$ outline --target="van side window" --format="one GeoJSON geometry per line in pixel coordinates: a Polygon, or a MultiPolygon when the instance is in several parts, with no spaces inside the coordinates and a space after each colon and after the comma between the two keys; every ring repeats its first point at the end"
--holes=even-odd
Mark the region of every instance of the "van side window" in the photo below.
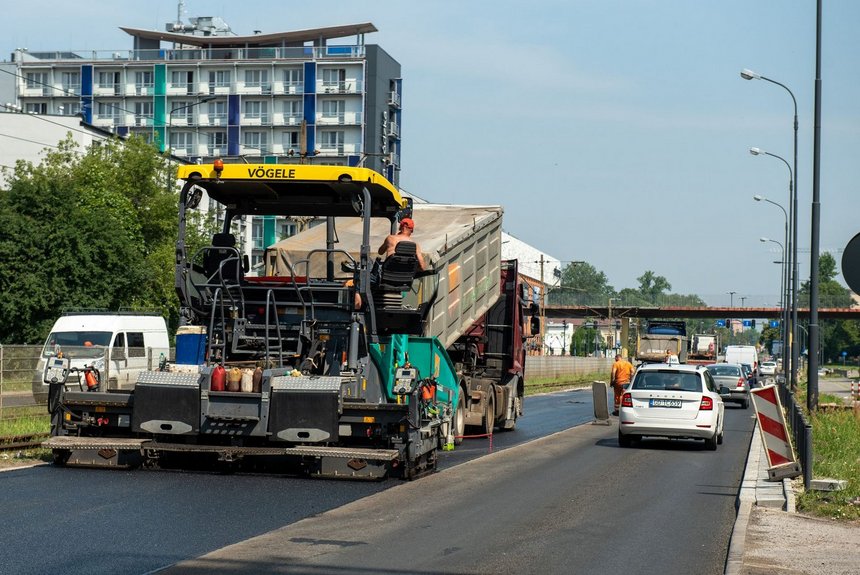
{"type": "Polygon", "coordinates": [[[117,333],[114,341],[113,348],[116,350],[120,350],[125,351],[125,342],[124,333],[117,333]]]}
{"type": "Polygon", "coordinates": [[[128,357],[146,357],[146,352],[144,342],[144,336],[142,332],[127,332],[128,350],[128,357]]]}

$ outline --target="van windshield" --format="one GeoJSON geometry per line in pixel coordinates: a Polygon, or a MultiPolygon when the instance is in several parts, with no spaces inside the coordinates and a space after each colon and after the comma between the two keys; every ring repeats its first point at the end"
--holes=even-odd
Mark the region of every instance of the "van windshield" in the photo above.
{"type": "Polygon", "coordinates": [[[109,345],[112,333],[100,331],[78,331],[74,332],[52,332],[48,338],[42,353],[42,357],[52,357],[59,351],[63,352],[64,356],[71,359],[79,358],[86,359],[102,357],[104,353],[104,347],[109,345]]]}

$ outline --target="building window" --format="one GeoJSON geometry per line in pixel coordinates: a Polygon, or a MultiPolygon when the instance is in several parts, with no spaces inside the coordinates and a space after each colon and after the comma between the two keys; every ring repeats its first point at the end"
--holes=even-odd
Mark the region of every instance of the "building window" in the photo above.
{"type": "Polygon", "coordinates": [[[209,72],[209,82],[210,88],[229,88],[231,85],[231,70],[215,70],[209,72]]]}
{"type": "Polygon", "coordinates": [[[264,248],[263,241],[263,223],[262,219],[258,218],[254,218],[252,225],[252,235],[253,249],[261,250],[264,248]]]}
{"type": "Polygon", "coordinates": [[[286,93],[303,93],[303,86],[304,82],[303,75],[303,70],[300,68],[292,68],[284,70],[284,85],[286,93]]]}
{"type": "Polygon", "coordinates": [[[184,89],[189,94],[194,94],[193,75],[193,71],[184,70],[176,70],[171,72],[170,88],[182,90],[184,89]]]}
{"type": "Polygon", "coordinates": [[[322,102],[322,118],[325,123],[331,124],[334,123],[341,124],[344,122],[345,100],[329,100],[322,102]]]}
{"type": "Polygon", "coordinates": [[[346,70],[344,69],[322,69],[323,88],[325,92],[337,92],[345,90],[346,70]]]}
{"type": "Polygon", "coordinates": [[[295,154],[299,152],[299,131],[288,131],[282,133],[282,143],[285,153],[292,149],[295,154]]]}
{"type": "Polygon", "coordinates": [[[301,123],[303,116],[302,100],[286,100],[283,104],[284,118],[285,125],[298,125],[301,123]]]}
{"type": "Polygon", "coordinates": [[[266,132],[252,131],[247,131],[243,133],[244,140],[243,138],[244,147],[251,150],[253,153],[261,155],[268,153],[268,135],[266,132]]]}
{"type": "Polygon", "coordinates": [[[186,155],[191,155],[193,148],[193,143],[192,141],[193,133],[184,131],[170,131],[169,138],[170,147],[174,153],[183,153],[186,155]]]}
{"type": "Polygon", "coordinates": [[[344,153],[344,131],[320,131],[320,150],[324,152],[342,154],[344,153]]]}
{"type": "Polygon", "coordinates": [[[98,73],[97,80],[97,87],[103,90],[111,91],[116,95],[120,95],[120,73],[117,71],[103,71],[98,73]]]}
{"type": "Polygon", "coordinates": [[[47,87],[48,77],[47,73],[37,72],[27,72],[26,75],[26,89],[40,89],[47,87]]]}
{"type": "Polygon", "coordinates": [[[221,101],[216,101],[208,103],[208,116],[210,125],[227,125],[227,102],[221,101]]]}
{"type": "Polygon", "coordinates": [[[178,121],[184,121],[186,125],[191,125],[195,124],[194,117],[194,111],[195,103],[190,101],[176,101],[171,103],[171,109],[169,123],[171,123],[178,121]]]}
{"type": "Polygon", "coordinates": [[[268,70],[247,69],[249,70],[245,70],[245,86],[255,88],[268,88],[268,70]]]}
{"type": "Polygon", "coordinates": [[[246,119],[257,119],[264,123],[268,123],[268,102],[264,101],[252,101],[244,101],[244,113],[246,119]]]}
{"type": "Polygon", "coordinates": [[[81,109],[81,106],[79,102],[68,102],[56,106],[57,114],[62,115],[69,116],[73,116],[80,113],[81,109]]]}
{"type": "Polygon", "coordinates": [[[153,106],[153,102],[149,101],[145,102],[137,102],[134,104],[135,118],[135,126],[151,126],[154,117],[153,106]]]}
{"type": "Polygon", "coordinates": [[[97,107],[97,115],[99,120],[109,120],[116,124],[120,122],[120,108],[114,104],[106,102],[98,102],[97,107]]]}
{"type": "Polygon", "coordinates": [[[290,237],[297,233],[297,225],[293,222],[287,221],[283,221],[279,223],[278,229],[278,233],[279,241],[290,237]]]}
{"type": "Polygon", "coordinates": [[[141,95],[153,94],[154,84],[153,75],[152,71],[135,71],[135,86],[136,94],[141,95]]]}
{"type": "Polygon", "coordinates": [[[208,156],[215,156],[226,155],[227,141],[227,132],[219,131],[217,132],[212,132],[207,134],[208,138],[208,156]]]}
{"type": "Polygon", "coordinates": [[[80,95],[81,85],[80,74],[77,72],[62,72],[61,76],[62,88],[64,94],[69,95],[80,95]]]}
{"type": "Polygon", "coordinates": [[[32,102],[30,103],[26,103],[24,107],[24,112],[32,114],[47,114],[47,103],[36,103],[32,102]]]}

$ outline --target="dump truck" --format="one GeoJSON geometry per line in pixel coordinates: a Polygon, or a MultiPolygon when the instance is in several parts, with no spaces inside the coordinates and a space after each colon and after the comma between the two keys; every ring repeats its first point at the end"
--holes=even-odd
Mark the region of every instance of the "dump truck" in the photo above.
{"type": "Polygon", "coordinates": [[[687,346],[686,325],[684,321],[661,320],[653,320],[648,322],[644,333],[640,333],[637,339],[636,359],[641,362],[647,363],[664,362],[669,354],[677,356],[680,363],[687,363],[687,346]]]}
{"type": "Polygon", "coordinates": [[[525,354],[523,345],[538,314],[514,262],[501,261],[501,208],[497,206],[415,206],[379,174],[369,169],[338,166],[225,164],[216,160],[213,164],[180,166],[179,235],[176,248],[175,281],[183,324],[177,334],[177,363],[159,370],[142,372],[133,391],[79,391],[65,387],[62,357],[46,368],[53,436],[43,444],[52,449],[56,464],[108,467],[154,465],[167,458],[206,456],[230,468],[268,458],[313,476],[378,479],[391,475],[411,479],[435,470],[439,449],[450,449],[466,435],[467,426],[512,429],[522,411],[525,354]],[[321,224],[266,250],[264,275],[251,274],[248,256],[234,238],[240,218],[247,215],[296,217],[321,224]],[[208,245],[192,248],[189,213],[206,196],[220,207],[224,223],[208,245]],[[429,269],[419,271],[414,243],[401,241],[395,254],[380,262],[374,257],[378,243],[406,216],[419,222],[414,241],[419,242],[429,269]]]}
{"type": "Polygon", "coordinates": [[[716,362],[719,345],[717,336],[712,334],[694,334],[690,340],[690,347],[687,359],[687,363],[699,363],[704,364],[716,362]]]}

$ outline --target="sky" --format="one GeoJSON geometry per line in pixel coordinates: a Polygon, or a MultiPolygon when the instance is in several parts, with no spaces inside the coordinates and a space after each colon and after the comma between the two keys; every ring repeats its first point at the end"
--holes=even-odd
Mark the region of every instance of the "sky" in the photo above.
{"type": "MultiPolygon", "coordinates": [[[[637,278],[647,270],[666,277],[675,293],[700,295],[713,306],[748,298],[746,304],[775,305],[779,297],[781,247],[760,237],[783,241],[785,217],[778,207],[752,199],[762,195],[789,209],[789,169],[780,159],[748,153],[754,146],[793,162],[793,103],[787,90],[763,80],[743,81],[739,72],[746,68],[786,85],[796,96],[798,109],[798,276],[801,283],[809,277],[813,157],[816,32],[816,3],[812,0],[553,0],[530,2],[503,0],[404,0],[250,1],[245,3],[186,0],[184,17],[219,16],[238,34],[267,33],[371,21],[380,31],[366,36],[366,44],[378,44],[402,65],[403,91],[401,187],[434,203],[502,204],[506,231],[564,262],[586,261],[605,273],[614,288],[638,287],[637,278]]],[[[860,229],[857,188],[860,177],[860,54],[860,1],[825,0],[822,23],[820,157],[820,247],[841,261],[841,251],[860,229]]],[[[37,50],[130,50],[132,41],[119,26],[161,30],[178,16],[176,0],[92,0],[85,4],[32,0],[5,6],[0,28],[0,54],[5,60],[17,46],[37,50]]]]}

